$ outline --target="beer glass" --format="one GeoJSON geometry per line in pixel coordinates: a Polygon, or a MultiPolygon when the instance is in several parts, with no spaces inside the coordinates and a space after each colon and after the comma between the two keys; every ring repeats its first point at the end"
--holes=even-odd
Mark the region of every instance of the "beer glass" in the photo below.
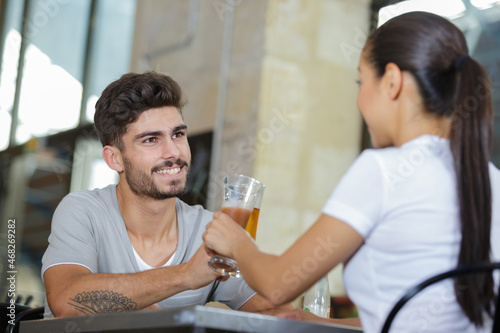
{"type": "MultiPolygon", "coordinates": [[[[257,192],[256,202],[246,226],[245,230],[249,233],[251,237],[255,240],[257,231],[258,222],[262,200],[263,194],[265,189],[265,185],[261,185],[257,192]]],[[[238,278],[242,277],[241,273],[238,267],[236,267],[236,272],[230,277],[238,278]]]]}
{"type": "Polygon", "coordinates": [[[254,208],[249,219],[245,229],[251,236],[255,241],[256,238],[257,228],[260,211],[262,200],[263,194],[265,189],[265,185],[261,185],[257,192],[257,196],[254,208]]]}
{"type": "MultiPolygon", "coordinates": [[[[259,198],[261,199],[263,189],[263,185],[253,178],[243,175],[235,174],[224,177],[224,193],[221,211],[229,216],[243,228],[246,228],[249,219],[253,212],[259,198]]],[[[209,260],[208,264],[211,269],[225,276],[240,277],[239,270],[236,261],[233,259],[221,256],[216,254],[209,260]]]]}

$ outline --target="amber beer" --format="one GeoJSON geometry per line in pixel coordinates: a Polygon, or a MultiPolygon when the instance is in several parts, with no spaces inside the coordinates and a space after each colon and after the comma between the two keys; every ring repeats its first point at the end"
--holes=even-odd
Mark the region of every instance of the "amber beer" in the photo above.
{"type": "Polygon", "coordinates": [[[256,235],[257,229],[258,220],[260,212],[260,208],[254,208],[249,219],[245,229],[251,236],[254,240],[256,239],[256,235]]]}
{"type": "Polygon", "coordinates": [[[242,208],[230,207],[224,207],[220,210],[229,216],[243,228],[245,228],[249,219],[252,214],[250,210],[242,208]]]}

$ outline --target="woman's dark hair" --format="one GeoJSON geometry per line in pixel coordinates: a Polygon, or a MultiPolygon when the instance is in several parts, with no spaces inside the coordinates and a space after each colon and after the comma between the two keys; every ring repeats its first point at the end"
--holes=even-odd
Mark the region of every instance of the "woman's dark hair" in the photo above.
{"type": "Polygon", "coordinates": [[[170,106],[176,107],[182,115],[182,108],[185,103],[182,91],[177,82],[170,77],[165,75],[153,72],[147,72],[142,74],[132,73],[125,74],[119,79],[113,82],[106,87],[96,104],[96,109],[94,117],[94,123],[102,145],[114,145],[123,150],[122,136],[126,133],[129,124],[133,123],[140,115],[143,112],[149,109],[170,106]]]}
{"type": "MultiPolygon", "coordinates": [[[[366,43],[363,55],[372,66],[379,77],[383,76],[387,63],[395,63],[401,70],[412,74],[416,81],[427,111],[438,116],[451,117],[450,144],[455,167],[462,236],[457,266],[477,263],[490,262],[490,237],[492,205],[489,165],[492,140],[493,114],[489,79],[482,66],[468,55],[468,50],[463,33],[449,21],[434,14],[422,12],[411,12],[391,19],[371,34],[366,43]]],[[[483,312],[492,315],[494,298],[492,273],[483,275],[459,278],[455,279],[455,292],[458,302],[468,318],[477,326],[483,326],[483,312]]]]}

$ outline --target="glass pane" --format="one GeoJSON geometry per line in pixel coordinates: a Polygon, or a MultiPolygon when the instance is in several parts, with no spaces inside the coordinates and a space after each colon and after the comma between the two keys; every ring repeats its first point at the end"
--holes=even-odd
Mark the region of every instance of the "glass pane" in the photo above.
{"type": "Polygon", "coordinates": [[[25,37],[28,43],[24,59],[18,118],[19,122],[16,134],[16,143],[22,143],[34,136],[42,136],[73,128],[78,124],[81,104],[83,68],[89,12],[91,2],[86,0],[74,0],[62,3],[54,1],[30,0],[27,26],[25,37]]]}
{"type": "Polygon", "coordinates": [[[91,51],[89,66],[90,74],[86,94],[86,118],[89,122],[93,122],[93,117],[95,110],[95,104],[103,89],[110,83],[118,78],[123,74],[129,71],[131,50],[133,37],[133,32],[135,20],[136,0],[106,0],[97,2],[97,7],[91,51]]]}
{"type": "Polygon", "coordinates": [[[500,1],[498,0],[471,0],[472,5],[480,9],[485,9],[493,7],[496,4],[500,4],[500,1]]]}
{"type": "Polygon", "coordinates": [[[481,10],[472,11],[468,9],[464,17],[455,19],[452,21],[464,32],[469,49],[469,53],[484,67],[490,77],[492,84],[492,95],[493,109],[495,113],[495,122],[493,134],[493,150],[491,160],[498,167],[500,167],[500,90],[499,92],[500,77],[500,1],[484,0],[470,1],[475,6],[481,10]]]}
{"type": "Polygon", "coordinates": [[[74,154],[74,159],[72,165],[70,192],[85,190],[92,190],[96,188],[102,188],[110,184],[118,184],[118,173],[107,166],[102,157],[102,146],[99,140],[94,138],[89,138],[85,136],[82,136],[77,139],[74,154]]]}
{"type": "Polygon", "coordinates": [[[7,148],[9,141],[11,122],[11,116],[14,100],[18,66],[21,43],[21,37],[20,33],[22,24],[23,7],[24,1],[10,1],[6,3],[3,27],[3,35],[1,36],[2,46],[2,58],[0,78],[0,150],[7,148]]]}
{"type": "Polygon", "coordinates": [[[384,7],[379,11],[378,27],[393,17],[398,16],[406,12],[419,11],[424,11],[434,13],[438,15],[450,18],[454,18],[462,16],[466,9],[464,3],[460,0],[437,1],[433,0],[410,0],[406,1],[402,1],[395,4],[384,7]]]}

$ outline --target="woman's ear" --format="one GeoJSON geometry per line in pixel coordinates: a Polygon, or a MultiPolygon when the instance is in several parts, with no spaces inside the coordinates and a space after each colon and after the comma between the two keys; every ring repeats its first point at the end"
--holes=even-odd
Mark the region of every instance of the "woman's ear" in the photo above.
{"type": "Polygon", "coordinates": [[[107,145],[102,148],[104,149],[103,150],[102,155],[104,160],[109,167],[119,173],[123,171],[124,170],[123,165],[123,161],[122,157],[121,152],[118,148],[114,146],[107,145]]]}
{"type": "Polygon", "coordinates": [[[403,84],[403,74],[400,68],[396,64],[392,63],[388,63],[385,68],[385,72],[383,78],[384,88],[388,95],[390,99],[394,100],[398,98],[401,92],[403,84]]]}

